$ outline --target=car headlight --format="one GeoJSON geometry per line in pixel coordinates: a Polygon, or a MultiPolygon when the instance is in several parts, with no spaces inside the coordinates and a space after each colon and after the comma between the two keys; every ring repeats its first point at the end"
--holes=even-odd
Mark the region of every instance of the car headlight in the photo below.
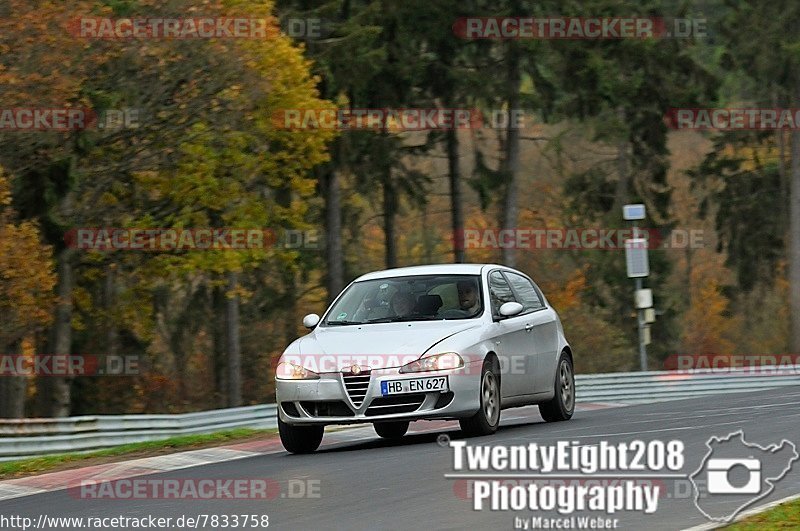
{"type": "Polygon", "coordinates": [[[320,379],[318,374],[299,365],[288,362],[282,362],[278,364],[276,371],[276,379],[283,380],[307,380],[320,379]]]}
{"type": "Polygon", "coordinates": [[[429,355],[409,363],[401,367],[399,371],[401,373],[425,372],[429,371],[450,370],[464,367],[464,361],[461,356],[454,352],[444,353],[429,355]]]}

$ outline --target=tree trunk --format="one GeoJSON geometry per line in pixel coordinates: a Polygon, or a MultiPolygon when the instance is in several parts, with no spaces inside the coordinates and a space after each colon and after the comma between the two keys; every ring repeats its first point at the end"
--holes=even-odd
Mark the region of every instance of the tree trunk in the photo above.
{"type": "MultiPolygon", "coordinates": [[[[778,162],[777,166],[781,193],[780,207],[780,214],[779,219],[784,220],[788,219],[790,215],[789,213],[791,198],[791,188],[789,180],[787,177],[786,166],[786,132],[781,128],[777,128],[775,132],[778,151],[778,162]]],[[[773,94],[772,99],[774,108],[779,108],[784,106],[784,98],[779,97],[773,88],[773,94]]],[[[781,228],[785,231],[786,227],[782,224],[781,228]]]]}
{"type": "Polygon", "coordinates": [[[326,221],[325,248],[327,267],[326,285],[329,305],[333,300],[344,287],[343,253],[342,244],[341,194],[339,176],[335,168],[330,167],[324,180],[324,184],[326,195],[326,221]]]}
{"type": "Polygon", "coordinates": [[[7,376],[0,379],[0,418],[24,418],[25,380],[25,376],[7,376]]]}
{"type": "Polygon", "coordinates": [[[422,204],[421,221],[421,226],[423,254],[425,263],[430,264],[434,262],[434,253],[439,242],[437,237],[432,231],[428,230],[429,224],[429,204],[422,204]]]}
{"type": "Polygon", "coordinates": [[[791,352],[800,354],[800,131],[791,131],[791,175],[789,247],[790,251],[790,270],[789,274],[790,290],[791,330],[791,352]]]}
{"type": "Polygon", "coordinates": [[[216,402],[219,407],[224,407],[227,403],[227,377],[226,370],[227,366],[226,353],[226,339],[225,320],[226,302],[223,289],[219,286],[213,286],[211,293],[212,326],[213,340],[213,366],[216,402]]]}
{"type": "Polygon", "coordinates": [[[693,300],[693,295],[692,297],[694,287],[692,281],[692,273],[693,263],[692,261],[694,253],[690,245],[687,245],[685,250],[686,264],[686,285],[688,289],[686,290],[687,294],[687,308],[691,308],[693,300]]]}
{"type": "MultiPolygon", "coordinates": [[[[0,379],[0,418],[23,418],[25,415],[25,400],[26,380],[26,376],[5,376],[0,379]]],[[[3,349],[2,353],[11,353],[17,355],[22,355],[21,343],[6,349],[5,342],[0,342],[3,349]]]]}
{"type": "MultiPolygon", "coordinates": [[[[778,162],[779,188],[781,192],[781,196],[779,208],[781,213],[780,219],[785,220],[789,217],[789,213],[791,200],[791,183],[786,171],[786,142],[785,131],[778,128],[776,132],[778,144],[778,162]]],[[[785,231],[785,221],[780,226],[785,231]]]]}
{"type": "Polygon", "coordinates": [[[106,356],[117,356],[119,351],[119,336],[115,316],[115,309],[117,306],[117,283],[116,279],[117,263],[108,263],[105,269],[104,298],[104,308],[106,316],[106,320],[105,324],[106,330],[106,356]]]}
{"type": "Polygon", "coordinates": [[[186,368],[186,353],[184,348],[183,339],[185,332],[185,313],[188,309],[184,309],[180,311],[177,323],[174,327],[170,327],[171,329],[169,340],[170,349],[174,358],[175,368],[174,372],[177,382],[178,400],[182,406],[187,403],[186,368]]]}
{"type": "Polygon", "coordinates": [[[239,296],[235,292],[238,287],[238,274],[232,271],[227,273],[226,322],[227,329],[228,389],[228,407],[237,407],[242,405],[241,347],[240,338],[239,296]]]}
{"type": "Polygon", "coordinates": [[[298,313],[297,283],[295,270],[288,266],[282,274],[282,283],[285,289],[284,302],[281,306],[281,313],[284,319],[284,344],[288,345],[298,337],[298,324],[300,320],[298,313]]]}
{"type": "MultiPolygon", "coordinates": [[[[507,79],[506,94],[507,110],[509,114],[506,132],[505,153],[503,169],[506,181],[505,192],[502,205],[503,209],[501,216],[501,229],[510,230],[516,229],[518,218],[518,200],[520,153],[520,131],[513,118],[513,112],[519,108],[520,85],[521,81],[519,48],[517,43],[510,41],[507,59],[507,79]]],[[[517,250],[512,246],[502,246],[501,251],[502,263],[510,267],[515,267],[517,250]]]]}
{"type": "MultiPolygon", "coordinates": [[[[53,327],[53,354],[67,356],[71,354],[72,333],[71,322],[73,305],[72,300],[72,295],[74,280],[71,249],[62,250],[58,257],[58,283],[57,287],[58,299],[53,327]]],[[[41,378],[46,397],[45,403],[47,415],[51,417],[64,417],[69,416],[71,399],[71,377],[63,376],[45,376],[41,378]]]]}
{"type": "MultiPolygon", "coordinates": [[[[303,266],[292,264],[282,268],[281,274],[281,283],[284,288],[280,303],[280,312],[283,318],[284,330],[284,341],[287,345],[292,341],[297,338],[298,318],[298,293],[296,276],[297,270],[303,266]]],[[[290,209],[292,205],[293,195],[292,189],[286,186],[278,190],[276,197],[276,202],[282,207],[286,209],[290,209]]]]}
{"type": "Polygon", "coordinates": [[[385,243],[385,258],[386,268],[393,268],[397,266],[396,231],[395,225],[398,206],[397,197],[391,178],[391,166],[387,164],[384,177],[383,188],[384,225],[385,243]]]}
{"type": "Polygon", "coordinates": [[[461,187],[461,177],[459,159],[459,141],[456,129],[449,129],[447,132],[447,151],[451,204],[453,247],[454,263],[461,263],[465,262],[463,201],[461,187]]]}

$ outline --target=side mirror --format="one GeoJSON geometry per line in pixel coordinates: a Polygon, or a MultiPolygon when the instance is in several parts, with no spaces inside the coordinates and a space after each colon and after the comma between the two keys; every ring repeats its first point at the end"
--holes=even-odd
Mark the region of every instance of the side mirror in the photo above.
{"type": "Polygon", "coordinates": [[[303,319],[303,325],[307,328],[311,329],[315,327],[320,321],[320,316],[314,313],[306,315],[303,319]]]}
{"type": "Polygon", "coordinates": [[[506,302],[499,307],[499,313],[501,316],[508,317],[514,316],[519,314],[522,312],[523,308],[522,304],[515,302],[506,302]]]}

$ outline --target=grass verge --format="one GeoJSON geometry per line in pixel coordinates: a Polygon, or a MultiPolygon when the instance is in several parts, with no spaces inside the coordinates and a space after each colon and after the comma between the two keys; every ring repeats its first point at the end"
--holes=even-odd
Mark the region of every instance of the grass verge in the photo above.
{"type": "Polygon", "coordinates": [[[214,433],[179,436],[158,440],[127,444],[85,453],[69,453],[49,455],[12,461],[0,462],[0,479],[6,479],[36,474],[43,472],[66,469],[112,461],[114,457],[126,456],[131,457],[143,457],[167,454],[177,449],[195,449],[214,446],[228,442],[239,442],[259,438],[265,435],[276,433],[276,429],[261,429],[238,428],[214,433]]]}
{"type": "Polygon", "coordinates": [[[731,525],[722,528],[731,531],[759,531],[767,529],[796,529],[800,528],[800,498],[777,506],[761,513],[753,515],[731,525]]]}

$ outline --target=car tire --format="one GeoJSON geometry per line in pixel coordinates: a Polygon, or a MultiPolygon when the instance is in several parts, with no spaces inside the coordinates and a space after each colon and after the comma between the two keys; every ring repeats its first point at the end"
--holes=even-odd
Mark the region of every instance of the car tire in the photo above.
{"type": "Polygon", "coordinates": [[[574,412],[575,402],[575,386],[573,365],[570,357],[566,352],[562,352],[558,362],[554,382],[554,395],[551,400],[539,404],[540,413],[543,419],[548,422],[553,422],[569,420],[572,416],[574,412]]]}
{"type": "Polygon", "coordinates": [[[480,396],[480,408],[472,417],[460,419],[459,422],[462,432],[468,436],[490,435],[497,431],[500,419],[501,399],[500,389],[499,370],[496,363],[486,359],[483,365],[481,375],[479,392],[480,396]]]}
{"type": "Polygon", "coordinates": [[[324,432],[324,426],[318,425],[311,425],[307,426],[297,425],[292,425],[284,422],[278,417],[278,428],[281,441],[285,449],[289,452],[295,454],[305,454],[312,453],[317,450],[321,443],[324,432]]]}
{"type": "Polygon", "coordinates": [[[373,424],[375,431],[380,437],[388,439],[395,439],[403,437],[406,433],[409,427],[409,421],[395,421],[393,422],[377,422],[373,424]]]}

